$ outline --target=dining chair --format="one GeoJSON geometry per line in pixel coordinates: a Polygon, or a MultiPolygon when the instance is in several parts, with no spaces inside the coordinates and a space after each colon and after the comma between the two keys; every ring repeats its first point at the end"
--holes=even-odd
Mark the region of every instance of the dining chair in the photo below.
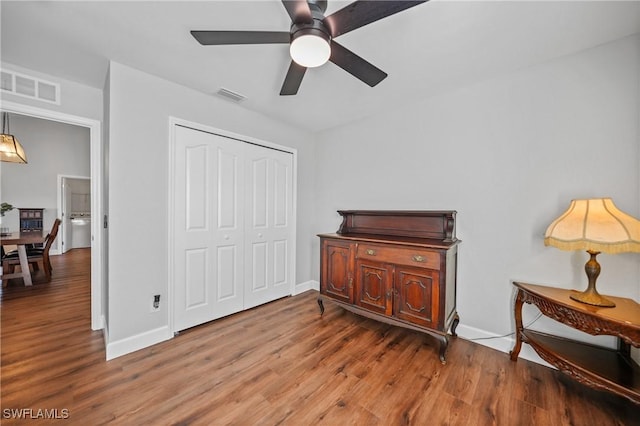
{"type": "MultiPolygon", "coordinates": [[[[52,268],[49,255],[50,248],[56,238],[61,221],[60,219],[55,219],[55,220],[50,233],[46,237],[44,248],[27,248],[27,256],[29,265],[33,266],[35,272],[40,269],[38,267],[38,262],[42,260],[43,267],[46,277],[46,283],[51,281],[52,268]]],[[[19,256],[17,251],[13,251],[3,255],[2,262],[3,270],[11,274],[14,270],[15,266],[20,264],[19,256]]]]}

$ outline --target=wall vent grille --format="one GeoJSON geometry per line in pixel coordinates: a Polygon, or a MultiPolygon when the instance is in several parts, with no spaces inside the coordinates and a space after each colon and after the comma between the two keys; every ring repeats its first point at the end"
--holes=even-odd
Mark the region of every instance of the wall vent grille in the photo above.
{"type": "Polygon", "coordinates": [[[220,88],[216,93],[217,95],[231,100],[235,102],[241,102],[247,99],[247,97],[243,95],[224,88],[220,88]]]}
{"type": "Polygon", "coordinates": [[[24,74],[8,70],[2,70],[0,73],[0,89],[4,92],[49,103],[60,104],[60,84],[51,82],[24,74]]]}

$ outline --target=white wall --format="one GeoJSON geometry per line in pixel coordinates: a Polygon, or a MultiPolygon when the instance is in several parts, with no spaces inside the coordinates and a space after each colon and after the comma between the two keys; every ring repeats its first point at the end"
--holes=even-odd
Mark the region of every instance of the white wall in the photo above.
{"type": "MultiPolygon", "coordinates": [[[[457,307],[461,318],[460,335],[469,337],[505,335],[513,331],[512,306],[514,280],[580,289],[587,287],[583,266],[588,259],[587,253],[565,252],[543,245],[543,233],[552,220],[565,210],[573,198],[610,196],[621,210],[640,218],[639,132],[640,36],[635,36],[424,100],[390,112],[324,132],[318,136],[316,189],[317,225],[313,232],[335,232],[340,222],[336,209],[453,209],[458,211],[458,236],[462,241],[459,250],[457,307]]],[[[599,255],[602,270],[597,287],[603,293],[638,299],[640,287],[639,254],[599,255]]],[[[536,325],[544,329],[564,328],[542,318],[536,325]]],[[[319,259],[318,242],[314,241],[314,259],[319,259]]],[[[535,311],[525,310],[525,323],[535,311]]]]}
{"type": "MultiPolygon", "coordinates": [[[[58,187],[58,175],[90,176],[90,136],[87,128],[10,113],[10,129],[24,147],[28,164],[1,163],[0,170],[2,184],[0,192],[2,201],[10,203],[15,207],[13,211],[6,213],[3,219],[3,226],[15,231],[19,229],[18,208],[45,208],[43,228],[48,231],[56,218],[61,216],[57,209],[58,187]]],[[[61,238],[57,238],[53,249],[58,251],[61,238]]]]}
{"type": "Polygon", "coordinates": [[[314,140],[309,133],[292,128],[224,100],[205,95],[117,63],[111,62],[109,74],[109,143],[109,255],[108,326],[109,340],[107,356],[114,356],[158,340],[168,329],[168,305],[162,302],[160,312],[150,313],[150,301],[153,294],[161,294],[161,300],[166,300],[168,288],[167,266],[168,256],[168,178],[169,116],[219,128],[240,134],[298,149],[298,218],[297,283],[307,282],[311,276],[311,232],[314,207],[313,190],[314,140]]]}

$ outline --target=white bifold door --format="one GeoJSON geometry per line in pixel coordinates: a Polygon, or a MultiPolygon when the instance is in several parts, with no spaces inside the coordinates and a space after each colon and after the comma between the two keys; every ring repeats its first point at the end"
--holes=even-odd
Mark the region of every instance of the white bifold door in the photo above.
{"type": "Polygon", "coordinates": [[[293,172],[293,154],[202,131],[175,125],[174,178],[173,281],[174,331],[178,331],[265,303],[291,294],[294,267],[293,172]]]}

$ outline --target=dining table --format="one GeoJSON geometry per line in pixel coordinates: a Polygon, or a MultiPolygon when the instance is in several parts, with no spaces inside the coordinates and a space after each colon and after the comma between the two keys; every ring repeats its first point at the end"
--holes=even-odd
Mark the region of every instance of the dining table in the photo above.
{"type": "Polygon", "coordinates": [[[2,246],[16,245],[20,263],[20,273],[15,273],[5,274],[3,269],[2,280],[13,278],[23,278],[25,286],[32,286],[32,280],[27,253],[26,246],[32,244],[41,244],[45,242],[46,238],[42,231],[32,231],[28,232],[16,232],[3,234],[0,237],[0,242],[2,246]]]}

